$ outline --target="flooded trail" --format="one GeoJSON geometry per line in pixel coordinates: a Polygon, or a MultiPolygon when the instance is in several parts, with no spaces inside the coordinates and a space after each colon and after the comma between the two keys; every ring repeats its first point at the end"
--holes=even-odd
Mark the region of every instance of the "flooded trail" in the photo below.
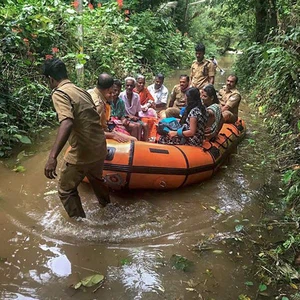
{"type": "MultiPolygon", "coordinates": [[[[241,116],[245,118],[248,129],[247,136],[230,159],[211,180],[179,190],[169,191],[137,191],[112,194],[112,203],[105,208],[100,208],[88,184],[82,184],[79,191],[88,218],[79,222],[70,220],[67,216],[58,198],[56,190],[57,180],[50,181],[42,174],[56,131],[51,132],[33,155],[21,159],[20,164],[27,170],[17,173],[12,171],[17,160],[3,161],[0,165],[0,225],[2,245],[0,249],[0,299],[122,299],[126,300],[137,299],[203,299],[232,300],[243,294],[253,297],[256,295],[256,287],[246,286],[244,282],[253,281],[253,262],[249,248],[244,240],[250,239],[251,229],[244,230],[257,222],[261,217],[260,200],[277,192],[277,180],[273,178],[270,165],[264,162],[264,155],[268,150],[267,136],[260,127],[258,119],[245,102],[241,106],[241,116]],[[87,276],[99,273],[105,276],[104,285],[75,289],[71,287],[87,276]],[[260,145],[253,148],[253,143],[260,145]]],[[[228,57],[218,63],[226,71],[232,63],[232,58],[228,57]]],[[[177,81],[179,73],[165,83],[170,90],[177,81]]],[[[219,87],[225,80],[227,74],[217,77],[219,87]]]]}

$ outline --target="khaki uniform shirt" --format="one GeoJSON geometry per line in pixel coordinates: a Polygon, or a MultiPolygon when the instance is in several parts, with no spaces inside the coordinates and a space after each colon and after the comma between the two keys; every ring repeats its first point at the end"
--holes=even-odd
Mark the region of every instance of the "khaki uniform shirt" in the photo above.
{"type": "Polygon", "coordinates": [[[199,90],[207,84],[209,83],[209,77],[214,77],[216,71],[214,65],[210,60],[205,59],[199,63],[198,62],[197,60],[193,62],[192,66],[191,67],[191,76],[190,74],[191,82],[191,86],[194,87],[198,88],[199,90]]]}
{"type": "Polygon", "coordinates": [[[105,159],[107,152],[105,135],[99,123],[99,116],[93,103],[91,98],[87,92],[73,84],[70,80],[62,80],[59,84],[52,92],[52,98],[55,109],[58,115],[59,123],[68,118],[73,119],[73,127],[68,141],[71,147],[71,149],[64,158],[69,164],[89,164],[100,160],[105,159]]]}
{"type": "Polygon", "coordinates": [[[178,84],[176,85],[175,85],[172,91],[170,100],[171,102],[174,98],[174,102],[173,107],[175,107],[181,109],[181,108],[186,106],[185,93],[180,89],[180,85],[178,84]]]}
{"type": "Polygon", "coordinates": [[[100,110],[100,114],[101,124],[102,128],[106,131],[108,130],[107,121],[109,121],[111,113],[111,108],[109,103],[108,103],[103,95],[100,90],[96,87],[93,89],[91,89],[87,91],[91,96],[95,105],[96,105],[99,113],[100,110]]]}
{"type": "Polygon", "coordinates": [[[234,115],[238,117],[238,110],[239,104],[241,100],[241,96],[238,90],[237,89],[227,90],[227,88],[228,87],[224,86],[223,87],[219,92],[219,99],[222,107],[223,106],[229,106],[229,111],[233,113],[234,115]]]}

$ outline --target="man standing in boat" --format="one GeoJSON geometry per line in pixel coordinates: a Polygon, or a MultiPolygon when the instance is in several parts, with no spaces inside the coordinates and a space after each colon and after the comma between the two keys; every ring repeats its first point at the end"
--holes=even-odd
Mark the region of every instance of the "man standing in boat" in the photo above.
{"type": "Polygon", "coordinates": [[[49,85],[52,90],[51,96],[60,124],[55,142],[50,152],[44,171],[46,177],[53,180],[56,176],[57,158],[67,141],[69,142],[71,149],[64,158],[64,162],[61,171],[58,188],[58,193],[66,211],[70,217],[86,217],[77,188],[86,175],[91,185],[100,204],[104,206],[110,202],[108,190],[103,184],[102,173],[105,158],[107,153],[105,136],[100,124],[100,119],[95,106],[90,96],[87,92],[73,84],[68,78],[66,66],[60,59],[56,59],[46,60],[43,67],[43,73],[49,81],[49,85]]]}
{"type": "Polygon", "coordinates": [[[221,105],[222,109],[222,113],[224,120],[225,123],[234,123],[237,121],[238,117],[238,108],[241,100],[241,96],[239,92],[236,87],[236,85],[238,81],[238,77],[232,74],[227,77],[226,84],[219,92],[219,98],[221,105]]]}
{"type": "Polygon", "coordinates": [[[200,44],[196,45],[195,50],[196,59],[193,63],[191,67],[191,73],[190,77],[191,81],[191,86],[199,89],[199,91],[207,84],[214,84],[215,73],[216,73],[215,67],[212,61],[204,58],[205,52],[205,47],[202,43],[198,43],[200,44]]]}

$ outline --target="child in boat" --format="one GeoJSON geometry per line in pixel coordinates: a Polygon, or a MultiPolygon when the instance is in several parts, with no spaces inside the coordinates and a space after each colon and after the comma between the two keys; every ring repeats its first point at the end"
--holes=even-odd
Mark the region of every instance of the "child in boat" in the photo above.
{"type": "Polygon", "coordinates": [[[205,106],[204,106],[200,97],[200,91],[196,88],[189,88],[186,92],[186,97],[187,105],[182,117],[180,121],[182,128],[175,131],[171,131],[165,136],[161,136],[158,142],[164,144],[182,144],[194,146],[201,146],[204,138],[204,133],[206,124],[208,119],[208,115],[205,106]]]}
{"type": "Polygon", "coordinates": [[[212,84],[208,84],[203,87],[200,92],[201,98],[203,102],[206,107],[208,114],[208,119],[205,130],[205,138],[209,140],[210,140],[216,137],[221,129],[224,122],[222,115],[222,109],[218,98],[214,87],[212,84]]]}

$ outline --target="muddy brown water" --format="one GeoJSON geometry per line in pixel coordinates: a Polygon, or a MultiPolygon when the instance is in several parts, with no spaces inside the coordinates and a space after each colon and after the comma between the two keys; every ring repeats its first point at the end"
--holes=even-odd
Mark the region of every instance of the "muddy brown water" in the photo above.
{"type": "MultiPolygon", "coordinates": [[[[61,205],[56,190],[57,181],[48,180],[42,173],[50,149],[55,137],[55,130],[45,134],[44,141],[35,146],[33,154],[21,159],[20,163],[27,171],[20,173],[12,171],[17,159],[3,160],[0,165],[0,226],[1,236],[0,259],[0,299],[122,299],[126,300],[137,299],[202,299],[233,300],[242,294],[255,297],[258,283],[254,281],[253,258],[245,240],[249,239],[251,224],[256,224],[261,217],[260,201],[277,192],[277,179],[272,176],[273,172],[264,155],[269,151],[266,134],[260,126],[261,122],[245,101],[241,105],[241,115],[247,122],[247,136],[227,162],[211,180],[182,189],[171,191],[133,191],[120,194],[112,193],[112,203],[105,208],[100,208],[89,186],[83,183],[79,188],[87,218],[79,223],[69,219],[61,205]],[[70,286],[93,274],[101,274],[105,276],[104,284],[75,290],[70,286]],[[246,281],[252,281],[254,286],[246,286],[246,281]]],[[[227,55],[218,62],[226,72],[223,76],[218,73],[216,87],[223,85],[235,55],[227,55]]],[[[187,72],[177,70],[165,83],[170,90],[178,81],[179,74],[187,72]]]]}

